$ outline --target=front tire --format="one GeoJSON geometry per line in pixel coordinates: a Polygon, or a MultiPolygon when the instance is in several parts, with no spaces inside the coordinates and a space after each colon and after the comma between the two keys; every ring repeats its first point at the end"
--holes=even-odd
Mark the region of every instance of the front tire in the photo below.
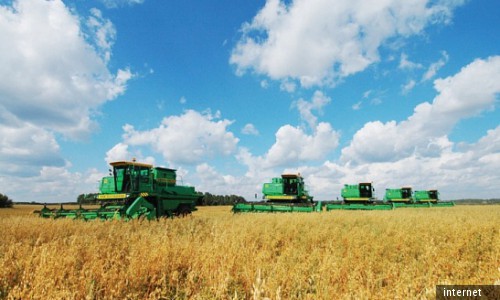
{"type": "Polygon", "coordinates": [[[176,212],[176,216],[181,217],[186,217],[191,214],[191,209],[186,205],[180,205],[177,210],[176,212]]]}

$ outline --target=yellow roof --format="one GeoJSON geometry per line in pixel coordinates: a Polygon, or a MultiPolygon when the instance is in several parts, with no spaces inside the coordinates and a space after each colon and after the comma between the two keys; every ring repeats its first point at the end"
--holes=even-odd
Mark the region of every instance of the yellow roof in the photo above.
{"type": "Polygon", "coordinates": [[[110,165],[113,166],[122,166],[131,165],[143,167],[151,168],[154,166],[150,164],[149,164],[132,161],[117,161],[115,162],[111,162],[110,165]]]}
{"type": "Polygon", "coordinates": [[[300,173],[298,174],[284,173],[286,174],[282,174],[282,178],[297,178],[301,177],[300,173]]]}

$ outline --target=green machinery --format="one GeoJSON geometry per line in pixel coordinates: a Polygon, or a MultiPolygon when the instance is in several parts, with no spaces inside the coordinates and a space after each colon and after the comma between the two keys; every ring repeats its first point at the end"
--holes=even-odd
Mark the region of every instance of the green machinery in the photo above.
{"type": "Polygon", "coordinates": [[[387,189],[385,194],[384,201],[391,203],[396,207],[409,207],[413,208],[438,206],[439,207],[445,207],[454,206],[454,202],[447,202],[439,201],[439,192],[436,190],[416,191],[413,193],[411,187],[403,187],[399,189],[387,189]]]}
{"type": "Polygon", "coordinates": [[[77,209],[64,209],[62,205],[59,209],[50,209],[45,205],[40,212],[40,217],[53,218],[63,217],[70,218],[93,219],[155,219],[160,217],[185,216],[196,210],[195,203],[203,197],[195,191],[194,187],[177,185],[176,170],[167,168],[155,167],[149,164],[140,163],[135,161],[120,161],[111,163],[113,176],[103,177],[101,181],[97,198],[101,205],[99,209],[86,209],[81,207],[77,209]]]}
{"type": "Polygon", "coordinates": [[[420,204],[426,204],[429,206],[443,207],[447,207],[454,206],[454,202],[450,201],[440,201],[439,198],[439,192],[436,190],[423,190],[421,191],[415,191],[414,196],[415,199],[415,203],[420,204]]]}
{"type": "Polygon", "coordinates": [[[259,202],[236,203],[231,210],[236,213],[243,212],[306,212],[321,211],[322,207],[321,202],[314,203],[305,186],[303,178],[300,174],[284,174],[279,178],[273,178],[270,183],[264,183],[262,190],[265,201],[259,202]]]}
{"type": "Polygon", "coordinates": [[[383,200],[388,203],[392,203],[394,207],[398,208],[399,207],[428,207],[428,204],[418,203],[414,202],[413,192],[411,187],[403,187],[398,189],[390,188],[386,189],[385,195],[383,200]]]}
{"type": "Polygon", "coordinates": [[[360,184],[353,185],[345,184],[341,191],[341,195],[344,201],[338,202],[332,202],[325,204],[327,211],[340,209],[345,210],[392,210],[395,206],[391,203],[387,203],[380,201],[376,200],[373,193],[374,189],[371,183],[358,183],[360,184]]]}

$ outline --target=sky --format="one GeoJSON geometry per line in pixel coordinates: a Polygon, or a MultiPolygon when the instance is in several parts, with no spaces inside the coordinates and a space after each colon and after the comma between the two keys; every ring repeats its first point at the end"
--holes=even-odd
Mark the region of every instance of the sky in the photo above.
{"type": "Polygon", "coordinates": [[[155,1],[151,0],[0,0],[0,191],[15,201],[57,202],[74,201],[79,194],[97,192],[99,179],[108,174],[109,162],[132,159],[178,170],[178,184],[191,185],[201,192],[242,195],[248,200],[261,199],[262,184],[284,173],[301,173],[314,199],[329,200],[339,198],[342,185],[373,181],[377,197],[383,198],[385,189],[411,185],[415,190],[438,189],[442,199],[483,198],[500,198],[500,114],[498,109],[500,89],[500,4],[497,0],[286,0],[155,1]]]}

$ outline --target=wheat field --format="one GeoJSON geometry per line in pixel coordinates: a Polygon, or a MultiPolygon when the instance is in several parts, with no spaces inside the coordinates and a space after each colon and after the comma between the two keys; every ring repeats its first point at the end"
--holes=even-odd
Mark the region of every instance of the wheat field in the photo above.
{"type": "Polygon", "coordinates": [[[436,284],[500,284],[500,206],[457,206],[450,208],[399,209],[391,211],[338,211],[303,214],[232,214],[229,207],[202,207],[190,217],[155,221],[93,221],[40,219],[32,214],[34,206],[17,206],[12,209],[0,209],[0,299],[299,299],[434,299],[436,284]]]}

